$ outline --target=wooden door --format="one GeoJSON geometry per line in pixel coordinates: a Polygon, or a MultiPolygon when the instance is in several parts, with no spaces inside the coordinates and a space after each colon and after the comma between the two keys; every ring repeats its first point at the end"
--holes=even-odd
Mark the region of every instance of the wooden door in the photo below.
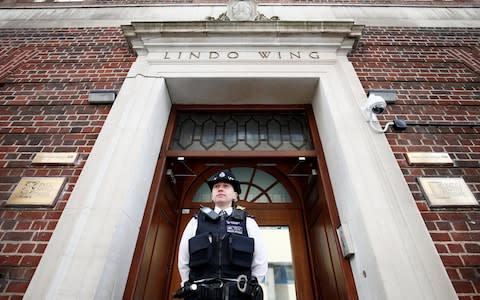
{"type": "MultiPolygon", "coordinates": [[[[178,215],[176,207],[178,206],[178,200],[170,185],[166,176],[162,176],[159,185],[152,189],[150,196],[154,207],[147,207],[145,214],[141,232],[146,232],[145,236],[139,236],[135,253],[126,288],[123,299],[170,299],[168,292],[168,284],[172,269],[172,256],[175,250],[171,245],[175,243],[178,219],[178,215]]],[[[160,177],[161,173],[155,176],[160,177]]]]}
{"type": "Polygon", "coordinates": [[[307,241],[304,229],[302,213],[301,209],[257,209],[252,211],[252,213],[256,218],[261,228],[264,226],[283,226],[288,227],[290,239],[290,245],[269,245],[272,247],[291,247],[294,275],[294,279],[296,295],[296,299],[315,299],[314,295],[313,284],[310,269],[307,241]]]}
{"type": "Polygon", "coordinates": [[[329,187],[329,180],[327,176],[326,167],[320,167],[320,176],[311,182],[304,196],[304,205],[308,238],[310,243],[312,272],[314,276],[313,280],[318,300],[329,300],[333,299],[352,300],[358,299],[352,273],[350,267],[349,260],[343,257],[336,232],[336,229],[341,225],[333,198],[333,194],[329,187]]]}
{"type": "MultiPolygon", "coordinates": [[[[353,278],[348,260],[342,257],[335,231],[340,224],[322,149],[311,108],[300,107],[283,107],[278,111],[306,111],[308,122],[305,128],[309,128],[314,149],[308,148],[298,150],[278,149],[267,151],[246,151],[242,148],[225,151],[210,151],[211,144],[217,140],[216,132],[223,132],[226,128],[212,129],[213,119],[196,117],[187,115],[177,125],[184,129],[190,139],[183,139],[183,131],[174,134],[174,124],[178,112],[173,111],[166,133],[140,232],[124,296],[125,299],[171,299],[171,294],[181,285],[177,267],[177,254],[180,238],[187,223],[198,210],[201,205],[211,205],[211,203],[196,203],[193,199],[207,178],[219,170],[227,168],[246,167],[260,169],[270,174],[284,185],[285,189],[291,196],[293,201],[286,203],[255,203],[257,198],[245,199],[240,205],[245,206],[256,219],[260,226],[278,226],[288,228],[293,267],[295,275],[295,291],[297,299],[357,299],[353,278]],[[206,140],[198,139],[198,132],[211,133],[206,140]],[[168,146],[175,140],[178,147],[168,146]],[[192,150],[189,144],[200,147],[192,150]],[[205,125],[202,130],[197,128],[205,125]]],[[[295,135],[301,133],[299,119],[292,119],[292,135],[290,146],[297,147],[299,142],[295,135]]],[[[232,107],[226,111],[221,107],[200,107],[175,107],[181,111],[198,110],[217,110],[224,114],[230,114],[232,107]]],[[[258,122],[272,124],[274,130],[278,124],[276,117],[268,117],[264,114],[259,117],[258,122]]],[[[265,107],[240,107],[232,110],[265,111],[265,107]]],[[[226,121],[230,127],[243,121],[232,115],[226,121]]],[[[257,119],[246,122],[242,130],[235,132],[244,132],[246,125],[257,124],[257,119]]],[[[236,141],[242,139],[245,144],[245,137],[238,135],[236,141]]],[[[217,126],[225,126],[225,122],[218,122],[217,126]]],[[[207,195],[210,191],[204,187],[204,191],[207,195]]],[[[273,141],[275,146],[275,139],[281,135],[275,135],[273,141]]],[[[310,140],[307,133],[304,140],[310,140]]],[[[224,142],[230,146],[230,140],[224,142]]]]}
{"type": "Polygon", "coordinates": [[[245,206],[250,214],[254,216],[260,226],[285,226],[289,228],[290,244],[281,247],[291,247],[295,282],[296,299],[357,299],[356,293],[348,261],[342,257],[335,232],[339,222],[334,205],[328,201],[321,177],[312,177],[308,179],[301,177],[290,178],[286,175],[293,166],[283,159],[271,164],[267,167],[260,167],[255,163],[249,162],[223,163],[213,167],[207,162],[189,159],[189,171],[197,175],[180,177],[172,184],[172,179],[165,172],[158,188],[154,189],[151,196],[157,199],[155,208],[151,217],[144,244],[140,244],[140,236],[136,257],[140,257],[136,282],[128,281],[134,288],[130,294],[125,294],[125,299],[171,299],[171,295],[180,285],[177,263],[178,246],[181,235],[190,218],[196,213],[201,205],[211,205],[210,201],[203,203],[196,203],[192,201],[197,190],[200,190],[206,179],[220,169],[241,167],[262,170],[271,174],[282,182],[294,199],[289,203],[260,203],[240,201],[240,205],[245,206]],[[143,253],[138,252],[143,248],[143,253]]]}
{"type": "MultiPolygon", "coordinates": [[[[270,160],[270,164],[260,163],[238,159],[223,162],[212,167],[205,159],[197,161],[189,158],[189,168],[196,176],[179,178],[177,185],[184,187],[188,186],[189,191],[183,192],[184,198],[182,208],[183,214],[181,218],[175,251],[174,261],[177,262],[179,240],[186,225],[193,215],[197,212],[200,205],[211,206],[211,200],[207,198],[204,202],[196,202],[196,192],[205,188],[205,180],[216,172],[226,168],[230,169],[240,181],[243,191],[240,195],[239,205],[245,207],[250,215],[254,216],[259,226],[280,226],[288,228],[289,238],[289,245],[275,245],[279,247],[290,247],[292,256],[292,265],[295,277],[294,284],[296,299],[316,299],[311,274],[310,257],[303,213],[303,205],[299,195],[308,185],[308,176],[299,176],[289,178],[288,174],[296,165],[296,159],[283,159],[270,160]],[[275,196],[280,197],[278,190],[285,197],[280,200],[272,200],[268,194],[273,192],[277,186],[275,196]]],[[[169,294],[173,293],[180,285],[180,275],[175,267],[170,285],[169,294]]],[[[176,172],[185,171],[180,165],[176,172]]],[[[295,173],[297,175],[300,171],[297,166],[295,173]]],[[[270,266],[270,272],[275,266],[270,266]]]]}

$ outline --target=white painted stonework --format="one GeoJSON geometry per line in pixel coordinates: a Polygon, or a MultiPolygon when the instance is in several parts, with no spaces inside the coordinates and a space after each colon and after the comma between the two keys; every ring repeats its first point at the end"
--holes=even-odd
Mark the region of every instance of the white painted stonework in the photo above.
{"type": "MultiPolygon", "coordinates": [[[[212,4],[194,4],[190,5],[178,4],[159,4],[161,5],[115,6],[102,7],[96,6],[80,6],[72,8],[59,7],[55,8],[0,8],[0,28],[18,28],[25,27],[29,28],[70,27],[88,27],[128,25],[132,22],[160,21],[164,22],[183,21],[201,21],[211,17],[216,18],[227,11],[226,5],[212,4]]],[[[299,4],[292,5],[276,4],[260,4],[257,11],[269,18],[276,16],[285,21],[335,21],[353,20],[358,24],[369,26],[457,27],[480,27],[480,7],[456,7],[402,6],[398,7],[394,6],[331,5],[299,4]]]]}
{"type": "Polygon", "coordinates": [[[233,103],[278,104],[311,103],[315,114],[341,221],[349,227],[355,253],[351,263],[359,299],[457,299],[456,295],[385,136],[371,130],[361,109],[366,100],[362,86],[346,56],[361,28],[350,22],[273,23],[215,24],[204,22],[157,24],[136,23],[124,29],[134,48],[140,55],[132,67],[61,218],[26,294],[24,299],[120,299],[123,293],[154,170],[172,103],[191,104],[216,104],[233,103]],[[282,53],[301,52],[303,58],[266,60],[256,55],[265,50],[282,53]],[[206,53],[202,59],[165,59],[165,52],[175,56],[188,43],[190,51],[206,53]],[[293,93],[279,86],[302,86],[304,93],[293,93]],[[222,59],[209,59],[211,51],[222,53],[222,59]],[[322,53],[317,60],[308,56],[310,52],[322,53]],[[238,53],[237,59],[228,58],[229,51],[238,53]],[[262,93],[245,93],[247,87],[262,93]],[[252,30],[258,30],[255,35],[249,34],[252,30]],[[182,31],[182,39],[175,34],[182,31]]]}

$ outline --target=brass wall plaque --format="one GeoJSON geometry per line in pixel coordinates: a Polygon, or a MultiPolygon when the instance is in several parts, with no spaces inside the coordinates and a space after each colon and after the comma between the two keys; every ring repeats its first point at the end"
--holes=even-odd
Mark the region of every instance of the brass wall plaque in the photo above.
{"type": "Polygon", "coordinates": [[[78,153],[74,152],[44,152],[40,153],[37,153],[34,158],[32,162],[34,164],[75,164],[76,158],[77,160],[78,153]]]}
{"type": "Polygon", "coordinates": [[[66,177],[23,177],[20,181],[7,201],[5,205],[26,206],[50,206],[54,205],[55,201],[59,194],[65,182],[66,177]]]}
{"type": "Polygon", "coordinates": [[[479,206],[478,202],[469,188],[463,178],[453,178],[431,177],[420,177],[418,180],[429,204],[432,207],[470,206],[479,206]]]}
{"type": "Polygon", "coordinates": [[[453,161],[447,152],[410,152],[406,154],[407,156],[407,160],[409,164],[428,164],[449,165],[453,165],[453,161]]]}

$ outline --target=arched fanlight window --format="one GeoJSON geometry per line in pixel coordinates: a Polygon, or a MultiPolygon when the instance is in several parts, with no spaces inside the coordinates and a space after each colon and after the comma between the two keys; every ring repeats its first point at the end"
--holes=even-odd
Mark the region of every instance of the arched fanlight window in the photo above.
{"type": "MultiPolygon", "coordinates": [[[[258,168],[244,167],[237,167],[229,169],[235,174],[236,178],[240,181],[242,193],[239,196],[240,200],[255,203],[291,203],[292,200],[287,190],[280,181],[270,174],[258,168]]],[[[203,183],[199,188],[193,198],[193,202],[211,202],[211,192],[207,184],[203,183]]]]}

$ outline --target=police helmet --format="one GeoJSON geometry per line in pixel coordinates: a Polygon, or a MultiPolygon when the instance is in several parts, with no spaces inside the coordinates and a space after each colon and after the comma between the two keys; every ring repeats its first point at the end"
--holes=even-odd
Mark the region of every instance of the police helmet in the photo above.
{"type": "Polygon", "coordinates": [[[222,182],[231,184],[235,192],[239,194],[241,193],[240,182],[237,180],[232,172],[228,170],[224,170],[215,174],[207,180],[207,183],[211,190],[212,190],[214,185],[219,182],[222,182]]]}

